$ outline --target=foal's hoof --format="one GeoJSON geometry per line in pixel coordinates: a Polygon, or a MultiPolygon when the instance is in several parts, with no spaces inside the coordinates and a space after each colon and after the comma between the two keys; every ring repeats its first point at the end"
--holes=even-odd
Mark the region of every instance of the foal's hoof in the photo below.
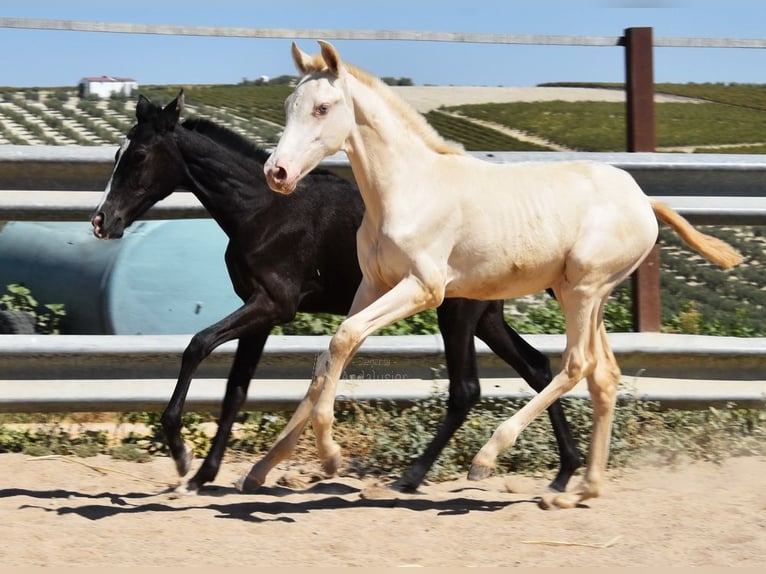
{"type": "Polygon", "coordinates": [[[488,478],[492,474],[494,469],[491,467],[476,464],[472,464],[469,470],[468,476],[468,480],[477,481],[482,480],[488,478]]]}
{"type": "Polygon", "coordinates": [[[183,455],[179,458],[174,460],[176,467],[179,476],[185,476],[189,471],[191,467],[192,462],[194,458],[194,452],[193,447],[186,443],[184,445],[184,451],[183,455]]]}
{"type": "Polygon", "coordinates": [[[337,452],[322,462],[322,469],[324,473],[328,476],[333,476],[337,473],[342,461],[342,457],[341,455],[340,448],[338,448],[337,452]]]}
{"type": "Polygon", "coordinates": [[[194,496],[198,494],[198,489],[189,485],[188,483],[178,485],[171,493],[170,496],[171,499],[178,499],[189,496],[194,496]]]}
{"type": "Polygon", "coordinates": [[[245,474],[237,480],[234,485],[237,491],[241,493],[251,493],[256,491],[263,485],[263,481],[255,477],[253,477],[249,474],[245,474]]]}
{"type": "Polygon", "coordinates": [[[579,504],[580,497],[573,493],[551,493],[541,496],[538,502],[538,507],[544,510],[550,510],[574,508],[579,504]]]}
{"type": "Polygon", "coordinates": [[[396,492],[405,493],[417,493],[419,484],[416,484],[409,480],[405,477],[401,477],[392,483],[387,486],[387,488],[396,492]]]}

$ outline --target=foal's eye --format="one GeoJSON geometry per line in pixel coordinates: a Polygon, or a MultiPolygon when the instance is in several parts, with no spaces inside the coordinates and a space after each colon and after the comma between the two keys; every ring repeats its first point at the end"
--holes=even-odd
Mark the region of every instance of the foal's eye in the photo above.
{"type": "Polygon", "coordinates": [[[316,106],[314,110],[314,115],[319,116],[323,116],[327,114],[329,112],[330,106],[329,104],[324,103],[316,106]]]}

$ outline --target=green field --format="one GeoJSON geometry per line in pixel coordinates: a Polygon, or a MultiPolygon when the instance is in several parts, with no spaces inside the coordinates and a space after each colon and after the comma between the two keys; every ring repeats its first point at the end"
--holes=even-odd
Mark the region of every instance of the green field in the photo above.
{"type": "MultiPolygon", "coordinates": [[[[440,134],[464,145],[467,150],[526,151],[552,149],[542,144],[532,143],[502,132],[505,128],[576,151],[624,151],[626,146],[625,129],[625,107],[622,103],[552,101],[446,106],[425,115],[440,134]]],[[[766,85],[682,84],[657,84],[656,92],[693,98],[701,103],[664,102],[656,104],[657,151],[664,149],[724,153],[766,153],[766,85]]],[[[105,102],[80,101],[72,88],[38,89],[0,88],[0,143],[27,143],[97,145],[117,143],[133,121],[135,98],[105,102]]],[[[267,145],[274,145],[284,122],[284,100],[292,88],[285,85],[199,85],[183,86],[189,113],[207,116],[267,145]]],[[[182,86],[143,86],[140,92],[156,102],[164,103],[176,96],[182,86]]],[[[614,84],[560,84],[568,86],[622,88],[614,84]]]]}
{"type": "MultiPolygon", "coordinates": [[[[527,103],[480,104],[449,107],[448,111],[457,112],[467,117],[489,121],[555,142],[575,151],[607,152],[626,151],[626,124],[625,107],[622,103],[602,102],[555,102],[527,103]]],[[[666,147],[687,147],[701,150],[709,146],[717,147],[733,145],[758,144],[763,149],[766,131],[766,111],[715,103],[661,103],[656,105],[656,130],[658,151],[666,147]]]]}

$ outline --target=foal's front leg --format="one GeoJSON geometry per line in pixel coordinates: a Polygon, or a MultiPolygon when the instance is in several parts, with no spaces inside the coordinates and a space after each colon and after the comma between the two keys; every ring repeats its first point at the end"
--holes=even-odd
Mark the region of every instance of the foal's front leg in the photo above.
{"type": "MultiPolygon", "coordinates": [[[[178,492],[195,492],[206,482],[213,480],[217,473],[234,419],[245,400],[252,375],[259,360],[267,338],[273,326],[295,310],[286,302],[276,302],[269,297],[265,289],[257,288],[246,303],[221,320],[194,335],[183,354],[180,372],[173,394],[161,418],[161,422],[167,438],[170,451],[179,475],[184,476],[190,469],[193,451],[184,441],[181,434],[183,408],[193,375],[200,363],[222,344],[235,339],[240,339],[232,368],[229,375],[219,427],[214,442],[201,468],[188,484],[180,487],[178,492]]],[[[297,294],[293,300],[297,301],[297,294]]]]}
{"type": "MultiPolygon", "coordinates": [[[[249,472],[238,480],[235,486],[241,491],[249,491],[257,488],[264,483],[267,473],[292,453],[299,437],[310,417],[316,435],[320,460],[326,473],[336,472],[340,462],[340,447],[332,437],[333,410],[337,383],[346,365],[352,358],[367,336],[378,329],[428,308],[438,306],[441,302],[441,295],[435,297],[417,277],[409,276],[373,302],[345,320],[331,340],[328,351],[322,354],[317,362],[314,375],[307,393],[275,444],[264,457],[251,468],[249,472]]],[[[368,294],[376,292],[375,286],[363,283],[357,292],[352,310],[368,298],[368,294]]]]}
{"type": "Polygon", "coordinates": [[[179,486],[177,493],[196,493],[206,484],[214,480],[219,471],[235,419],[246,399],[249,386],[256,367],[261,357],[270,330],[264,330],[257,333],[240,337],[235,357],[228,378],[217,429],[209,450],[202,464],[194,475],[185,485],[179,486]]]}
{"type": "Polygon", "coordinates": [[[226,342],[239,337],[242,332],[242,324],[247,322],[250,314],[247,306],[243,306],[225,318],[206,328],[194,335],[184,351],[182,358],[182,362],[178,377],[172,396],[161,417],[161,422],[168,444],[169,449],[179,475],[184,477],[190,469],[193,457],[193,451],[184,441],[182,437],[182,419],[183,409],[193,376],[202,361],[211,354],[214,349],[226,342]]]}

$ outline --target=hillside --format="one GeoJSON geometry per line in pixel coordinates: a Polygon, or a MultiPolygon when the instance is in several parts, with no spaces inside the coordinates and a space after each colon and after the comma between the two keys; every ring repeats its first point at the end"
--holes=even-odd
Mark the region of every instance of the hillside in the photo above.
{"type": "MultiPolygon", "coordinates": [[[[544,150],[623,151],[625,138],[624,93],[619,85],[565,85],[530,88],[395,87],[401,96],[425,114],[434,127],[446,137],[462,143],[468,150],[529,151],[544,150]]],[[[746,264],[726,274],[703,262],[668,233],[662,233],[663,287],[663,317],[665,322],[679,321],[678,312],[693,307],[705,317],[742,334],[766,334],[766,288],[763,281],[763,267],[766,263],[766,227],[709,228],[705,231],[729,240],[746,255],[746,264]]],[[[766,85],[696,85],[660,84],[656,100],[658,151],[733,153],[766,153],[766,85]]],[[[134,122],[135,99],[80,100],[74,88],[38,89],[0,88],[0,144],[116,146],[134,122]]],[[[231,128],[267,148],[276,142],[284,121],[283,102],[291,88],[287,86],[192,86],[184,86],[187,104],[185,114],[206,116],[231,128]]],[[[179,87],[146,86],[140,92],[153,100],[164,104],[178,93],[179,87]]],[[[520,308],[538,302],[533,298],[521,302],[520,308]]]]}
{"type": "MultiPolygon", "coordinates": [[[[551,86],[533,88],[396,86],[394,90],[425,115],[443,133],[471,150],[566,149],[585,151],[618,151],[624,149],[624,92],[619,87],[551,86]]],[[[739,86],[660,84],[656,95],[658,151],[703,151],[749,153],[766,153],[766,86],[739,86]]],[[[118,144],[133,121],[135,99],[79,100],[74,88],[40,89],[20,89],[0,88],[0,144],[93,145],[118,144]]],[[[284,120],[283,102],[290,90],[288,86],[227,85],[203,86],[185,86],[187,114],[205,115],[266,146],[275,143],[284,120]]],[[[179,87],[144,86],[140,92],[158,102],[168,101],[177,94],[179,87]]]]}

